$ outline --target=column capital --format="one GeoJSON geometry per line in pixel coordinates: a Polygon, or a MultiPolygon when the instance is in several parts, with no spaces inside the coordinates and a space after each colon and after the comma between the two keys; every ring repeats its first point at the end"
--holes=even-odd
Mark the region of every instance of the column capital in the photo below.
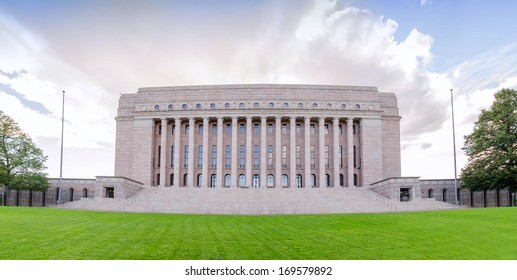
{"type": "Polygon", "coordinates": [[[260,119],[265,121],[266,119],[267,121],[267,116],[260,116],[260,119]]]}
{"type": "Polygon", "coordinates": [[[353,118],[349,117],[347,117],[347,123],[352,123],[353,122],[353,118]]]}
{"type": "Polygon", "coordinates": [[[290,116],[289,118],[292,122],[293,120],[296,121],[297,117],[293,116],[290,116]]]}
{"type": "Polygon", "coordinates": [[[318,120],[320,124],[325,122],[325,117],[319,117],[318,120]]]}
{"type": "Polygon", "coordinates": [[[307,116],[303,117],[304,119],[304,121],[310,121],[311,119],[311,117],[307,116]]]}
{"type": "Polygon", "coordinates": [[[341,117],[334,117],[332,118],[333,122],[339,122],[340,118],[341,117]]]}

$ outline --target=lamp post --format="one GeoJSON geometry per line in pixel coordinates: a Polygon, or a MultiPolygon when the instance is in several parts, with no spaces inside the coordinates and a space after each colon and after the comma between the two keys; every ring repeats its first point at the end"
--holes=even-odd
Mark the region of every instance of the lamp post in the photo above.
{"type": "Polygon", "coordinates": [[[455,131],[454,112],[453,91],[453,89],[450,89],[451,97],[452,118],[453,140],[453,144],[454,160],[454,198],[455,204],[458,204],[458,191],[457,172],[457,167],[456,152],[455,135],[455,131]]]}
{"type": "Polygon", "coordinates": [[[65,92],[63,89],[62,94],[62,124],[61,139],[61,143],[60,162],[60,175],[58,183],[58,199],[57,204],[62,204],[62,176],[63,156],[63,146],[64,126],[64,106],[65,96],[65,92]]]}

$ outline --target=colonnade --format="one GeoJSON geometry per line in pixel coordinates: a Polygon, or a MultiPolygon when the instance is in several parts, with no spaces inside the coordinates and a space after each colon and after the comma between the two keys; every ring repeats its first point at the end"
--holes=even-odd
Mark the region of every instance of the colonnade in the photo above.
{"type": "MultiPolygon", "coordinates": [[[[162,118],[160,123],[164,132],[160,133],[160,155],[159,174],[170,174],[167,170],[167,155],[171,153],[170,148],[167,144],[170,133],[166,133],[168,124],[174,120],[175,131],[173,144],[175,148],[175,155],[172,160],[172,182],[164,175],[155,181],[156,186],[185,186],[218,187],[225,186],[224,169],[227,165],[223,165],[224,146],[228,143],[223,143],[224,119],[231,119],[231,158],[229,175],[232,176],[228,187],[271,187],[268,176],[273,175],[274,179],[274,187],[345,186],[354,186],[354,148],[353,129],[354,121],[352,117],[327,117],[261,116],[198,117],[162,118]],[[217,125],[215,174],[209,168],[209,136],[211,132],[209,127],[210,121],[215,119],[217,125]],[[255,148],[252,144],[254,126],[253,120],[260,119],[260,169],[252,163],[256,154],[255,148]],[[239,164],[238,125],[241,119],[245,119],[245,159],[244,168],[239,164]],[[297,164],[297,150],[296,139],[298,133],[301,138],[301,123],[297,134],[297,123],[298,119],[303,119],[303,145],[302,164],[297,164]],[[340,146],[339,138],[345,135],[347,160],[346,171],[346,181],[338,153],[340,146]],[[197,164],[201,171],[201,178],[192,175],[200,173],[194,167],[195,149],[196,145],[202,145],[202,162],[197,164]],[[317,119],[318,140],[311,143],[311,119],[317,119]],[[274,118],[274,141],[267,142],[268,122],[274,118]],[[187,119],[189,127],[186,144],[181,141],[182,125],[187,119]],[[311,165],[311,153],[316,154],[311,150],[311,146],[318,147],[318,167],[311,165]],[[196,130],[195,126],[201,118],[203,127],[201,141],[195,137],[196,130]],[[181,145],[188,145],[188,158],[187,163],[180,151],[181,145]],[[270,153],[268,147],[274,146],[274,163],[268,162],[270,153]],[[331,120],[332,129],[325,133],[326,120],[331,120]],[[331,137],[332,150],[325,146],[326,137],[331,137]],[[288,151],[289,157],[285,158],[287,164],[282,163],[282,153],[288,151]],[[282,129],[287,130],[288,126],[289,138],[285,137],[282,142],[282,134],[287,134],[282,129]],[[289,119],[289,124],[282,127],[282,119],[289,119]],[[180,160],[186,169],[180,173],[180,160]],[[283,180],[283,176],[288,176],[288,185],[283,180]],[[180,174],[187,174],[185,183],[180,174]],[[242,175],[244,175],[245,183],[239,182],[242,175]],[[314,183],[314,174],[318,177],[318,181],[314,183]],[[303,174],[303,182],[297,180],[303,174]],[[288,150],[283,152],[282,143],[288,150]],[[258,182],[254,181],[257,175],[260,176],[258,182]],[[346,134],[343,124],[346,119],[346,134]],[[329,162],[324,161],[327,154],[329,162]]],[[[342,161],[346,152],[341,149],[342,161]]]]}

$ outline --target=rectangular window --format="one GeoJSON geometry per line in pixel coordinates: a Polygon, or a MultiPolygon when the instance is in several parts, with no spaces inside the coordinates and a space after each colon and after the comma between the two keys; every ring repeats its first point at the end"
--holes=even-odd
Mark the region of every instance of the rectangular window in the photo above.
{"type": "Polygon", "coordinates": [[[226,127],[226,134],[229,135],[231,134],[231,124],[227,124],[226,127]]]}
{"type": "Polygon", "coordinates": [[[188,167],[189,155],[189,145],[185,145],[185,152],[184,163],[184,167],[186,168],[188,167]]]}
{"type": "Polygon", "coordinates": [[[356,133],[356,125],[353,125],[353,135],[357,134],[356,133]]]}
{"type": "Polygon", "coordinates": [[[212,168],[216,168],[217,164],[217,147],[216,145],[212,145],[212,168]]]}
{"type": "Polygon", "coordinates": [[[240,168],[244,168],[245,166],[245,147],[244,145],[240,145],[240,155],[239,164],[240,168]]]}
{"type": "Polygon", "coordinates": [[[325,145],[325,168],[329,168],[329,146],[327,145],[325,145]]]}
{"type": "Polygon", "coordinates": [[[327,135],[329,131],[329,126],[328,125],[324,125],[324,134],[327,135]]]}
{"type": "Polygon", "coordinates": [[[226,165],[225,163],[226,168],[230,168],[231,164],[231,147],[230,145],[226,145],[226,165]]]}
{"type": "Polygon", "coordinates": [[[161,161],[161,146],[158,146],[158,167],[160,167],[161,161]]]}
{"type": "Polygon", "coordinates": [[[268,134],[273,134],[273,124],[268,124],[268,134]]]}
{"type": "Polygon", "coordinates": [[[301,162],[302,154],[302,150],[300,145],[297,145],[296,148],[296,162],[297,168],[301,168],[301,162]]]}
{"type": "Polygon", "coordinates": [[[172,133],[174,136],[175,132],[175,127],[176,129],[175,125],[172,125],[172,133]]]}
{"type": "Polygon", "coordinates": [[[258,145],[254,145],[254,168],[257,169],[259,168],[259,147],[258,145]]]}
{"type": "Polygon", "coordinates": [[[189,125],[185,125],[185,135],[188,135],[189,133],[189,125]]]}
{"type": "Polygon", "coordinates": [[[202,168],[203,156],[203,147],[204,146],[200,145],[198,147],[198,165],[197,163],[198,168],[202,168]]]}
{"type": "Polygon", "coordinates": [[[199,125],[198,129],[198,133],[199,135],[203,135],[203,125],[199,125]]]}
{"type": "Polygon", "coordinates": [[[282,168],[287,168],[287,147],[288,146],[284,145],[282,147],[282,168]]]}
{"type": "Polygon", "coordinates": [[[217,126],[218,125],[214,124],[212,126],[212,134],[215,135],[217,134],[217,126]]]}
{"type": "Polygon", "coordinates": [[[267,156],[268,154],[268,168],[273,168],[273,145],[268,145],[267,156]]]}
{"type": "Polygon", "coordinates": [[[259,134],[259,125],[260,124],[256,123],[254,125],[254,134],[257,135],[259,134]]]}
{"type": "Polygon", "coordinates": [[[315,168],[315,147],[316,146],[312,145],[310,147],[310,154],[311,168],[315,168]]]}
{"type": "Polygon", "coordinates": [[[285,134],[283,135],[287,134],[287,124],[282,124],[282,134],[285,134]]]}
{"type": "Polygon", "coordinates": [[[356,161],[356,147],[354,144],[353,149],[353,158],[354,168],[357,166],[356,161]]]}
{"type": "Polygon", "coordinates": [[[339,145],[339,162],[341,169],[343,166],[343,155],[342,151],[343,147],[342,145],[339,145]]]}
{"type": "Polygon", "coordinates": [[[245,133],[245,125],[246,124],[242,123],[240,125],[240,134],[244,135],[245,133]]]}
{"type": "Polygon", "coordinates": [[[312,124],[310,126],[310,134],[314,134],[315,132],[315,126],[316,125],[312,124]]]}
{"type": "Polygon", "coordinates": [[[301,124],[296,124],[296,134],[299,135],[301,134],[301,124]]]}
{"type": "Polygon", "coordinates": [[[173,144],[171,147],[171,167],[174,167],[174,163],[175,151],[175,147],[173,144]]]}
{"type": "Polygon", "coordinates": [[[338,126],[339,135],[343,135],[343,126],[341,125],[338,126]]]}
{"type": "Polygon", "coordinates": [[[162,125],[159,125],[158,134],[161,135],[162,129],[162,125]]]}

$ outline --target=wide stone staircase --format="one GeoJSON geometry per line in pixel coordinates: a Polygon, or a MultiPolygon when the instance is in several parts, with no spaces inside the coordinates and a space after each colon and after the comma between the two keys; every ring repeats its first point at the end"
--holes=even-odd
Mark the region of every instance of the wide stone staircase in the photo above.
{"type": "Polygon", "coordinates": [[[455,209],[460,207],[451,204],[427,199],[418,199],[407,202],[394,202],[382,196],[367,188],[260,188],[256,189],[240,188],[231,188],[145,187],[129,199],[90,198],[64,204],[58,208],[108,211],[169,213],[216,214],[261,215],[290,214],[357,213],[416,211],[455,209]]]}

